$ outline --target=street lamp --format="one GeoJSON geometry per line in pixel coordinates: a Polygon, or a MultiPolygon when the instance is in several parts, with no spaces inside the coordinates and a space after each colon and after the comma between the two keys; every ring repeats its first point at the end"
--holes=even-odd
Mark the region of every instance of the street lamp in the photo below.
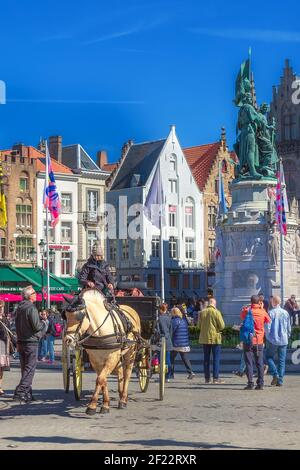
{"type": "Polygon", "coordinates": [[[30,260],[32,264],[32,267],[35,267],[36,265],[37,257],[37,253],[35,249],[33,248],[32,248],[29,253],[30,256],[30,260]]]}

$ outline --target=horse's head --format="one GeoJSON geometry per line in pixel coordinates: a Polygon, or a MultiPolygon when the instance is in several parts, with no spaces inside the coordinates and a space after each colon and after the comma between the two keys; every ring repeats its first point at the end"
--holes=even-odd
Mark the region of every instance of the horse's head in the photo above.
{"type": "Polygon", "coordinates": [[[85,303],[79,302],[81,303],[77,303],[69,305],[64,311],[64,317],[66,321],[66,327],[64,340],[68,346],[75,346],[81,337],[86,333],[90,326],[90,322],[85,303]]]}

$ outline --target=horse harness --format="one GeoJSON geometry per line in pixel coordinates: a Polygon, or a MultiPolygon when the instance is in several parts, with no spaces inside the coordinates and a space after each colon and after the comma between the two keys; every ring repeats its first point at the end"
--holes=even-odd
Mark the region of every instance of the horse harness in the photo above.
{"type": "MultiPolygon", "coordinates": [[[[80,322],[75,332],[75,337],[78,337],[77,345],[82,345],[83,348],[89,350],[99,350],[120,349],[122,350],[133,344],[137,344],[141,339],[139,335],[133,332],[133,326],[131,322],[120,308],[115,301],[109,302],[105,300],[104,305],[107,311],[107,314],[99,327],[90,334],[86,333],[80,337],[79,331],[86,316],[90,322],[90,318],[84,301],[81,298],[81,304],[79,309],[83,311],[80,317],[80,322]],[[114,334],[107,335],[100,337],[94,334],[101,329],[109,317],[111,318],[114,330],[114,334]],[[129,340],[127,336],[131,331],[136,339],[134,340],[129,340]],[[123,328],[122,330],[121,324],[123,328]]],[[[66,309],[70,311],[78,311],[78,307],[66,309]]]]}

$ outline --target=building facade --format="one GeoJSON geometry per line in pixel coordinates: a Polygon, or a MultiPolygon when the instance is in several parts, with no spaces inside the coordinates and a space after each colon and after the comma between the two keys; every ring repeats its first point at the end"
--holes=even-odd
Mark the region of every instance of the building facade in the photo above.
{"type": "Polygon", "coordinates": [[[298,176],[300,169],[300,105],[298,101],[300,97],[299,88],[299,81],[297,87],[295,84],[297,77],[289,63],[289,60],[286,60],[284,69],[278,86],[273,86],[273,93],[269,117],[270,123],[274,117],[276,121],[276,138],[278,154],[283,160],[284,171],[288,197],[290,201],[294,198],[298,201],[298,207],[300,207],[300,186],[298,183],[298,176]]]}
{"type": "Polygon", "coordinates": [[[110,189],[107,195],[107,202],[115,209],[115,216],[108,216],[108,227],[115,235],[109,235],[107,247],[107,257],[110,264],[115,266],[119,287],[134,286],[141,287],[145,293],[150,295],[161,294],[161,274],[160,270],[161,246],[160,230],[148,220],[143,209],[149,191],[158,165],[160,165],[164,195],[165,221],[162,231],[163,254],[164,258],[165,298],[170,301],[180,296],[187,298],[201,295],[204,291],[203,272],[204,255],[203,250],[204,235],[203,230],[203,197],[192,174],[176,135],[175,128],[173,125],[171,131],[166,139],[139,144],[129,143],[122,150],[121,163],[117,167],[110,182],[110,189]]]}
{"type": "Polygon", "coordinates": [[[110,173],[101,169],[98,163],[101,163],[101,152],[98,153],[98,159],[97,164],[85,151],[80,144],[75,144],[62,147],[62,163],[71,168],[78,181],[78,250],[77,269],[81,268],[91,254],[92,247],[96,240],[100,241],[105,252],[104,209],[105,197],[106,189],[105,182],[110,173]]]}
{"type": "MultiPolygon", "coordinates": [[[[53,250],[53,254],[49,264],[50,272],[57,276],[64,277],[71,277],[75,275],[77,267],[78,249],[78,179],[70,169],[52,159],[52,164],[56,182],[57,189],[59,193],[61,202],[61,211],[59,221],[53,229],[50,223],[50,213],[48,216],[49,222],[48,226],[49,248],[53,250]]],[[[46,228],[46,211],[43,205],[43,198],[45,178],[45,165],[39,160],[36,183],[37,185],[37,260],[39,265],[42,266],[44,257],[39,253],[39,244],[41,240],[46,241],[47,237],[46,228]]],[[[46,268],[46,260],[44,260],[44,268],[46,268]]]]}
{"type": "Polygon", "coordinates": [[[207,289],[211,288],[214,282],[214,271],[215,259],[214,255],[215,249],[215,241],[216,235],[215,230],[217,221],[219,197],[218,192],[219,179],[220,169],[222,175],[227,207],[231,206],[230,184],[234,177],[234,155],[228,151],[226,144],[226,137],[225,130],[223,129],[220,141],[208,144],[191,147],[183,149],[185,155],[191,170],[200,190],[203,194],[204,237],[204,262],[207,272],[207,289]]]}
{"type": "Polygon", "coordinates": [[[37,220],[36,204],[37,192],[36,182],[37,162],[36,158],[39,153],[36,149],[21,144],[17,144],[8,150],[1,150],[0,155],[3,171],[3,181],[4,193],[6,197],[7,213],[7,227],[0,230],[1,245],[0,256],[1,263],[14,263],[25,266],[31,263],[31,251],[36,248],[37,220]]]}

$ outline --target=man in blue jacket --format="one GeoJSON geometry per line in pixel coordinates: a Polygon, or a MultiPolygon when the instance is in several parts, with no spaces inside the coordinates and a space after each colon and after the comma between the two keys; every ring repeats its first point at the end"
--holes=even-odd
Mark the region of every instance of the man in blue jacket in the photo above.
{"type": "Polygon", "coordinates": [[[280,307],[281,300],[279,296],[274,296],[271,301],[272,304],[272,308],[269,312],[269,316],[272,322],[265,325],[265,331],[267,342],[266,357],[269,367],[269,371],[273,378],[271,384],[273,386],[282,386],[285,370],[286,355],[289,338],[291,334],[291,326],[289,313],[287,311],[280,307]],[[278,368],[274,361],[276,353],[278,356],[278,368]]]}

